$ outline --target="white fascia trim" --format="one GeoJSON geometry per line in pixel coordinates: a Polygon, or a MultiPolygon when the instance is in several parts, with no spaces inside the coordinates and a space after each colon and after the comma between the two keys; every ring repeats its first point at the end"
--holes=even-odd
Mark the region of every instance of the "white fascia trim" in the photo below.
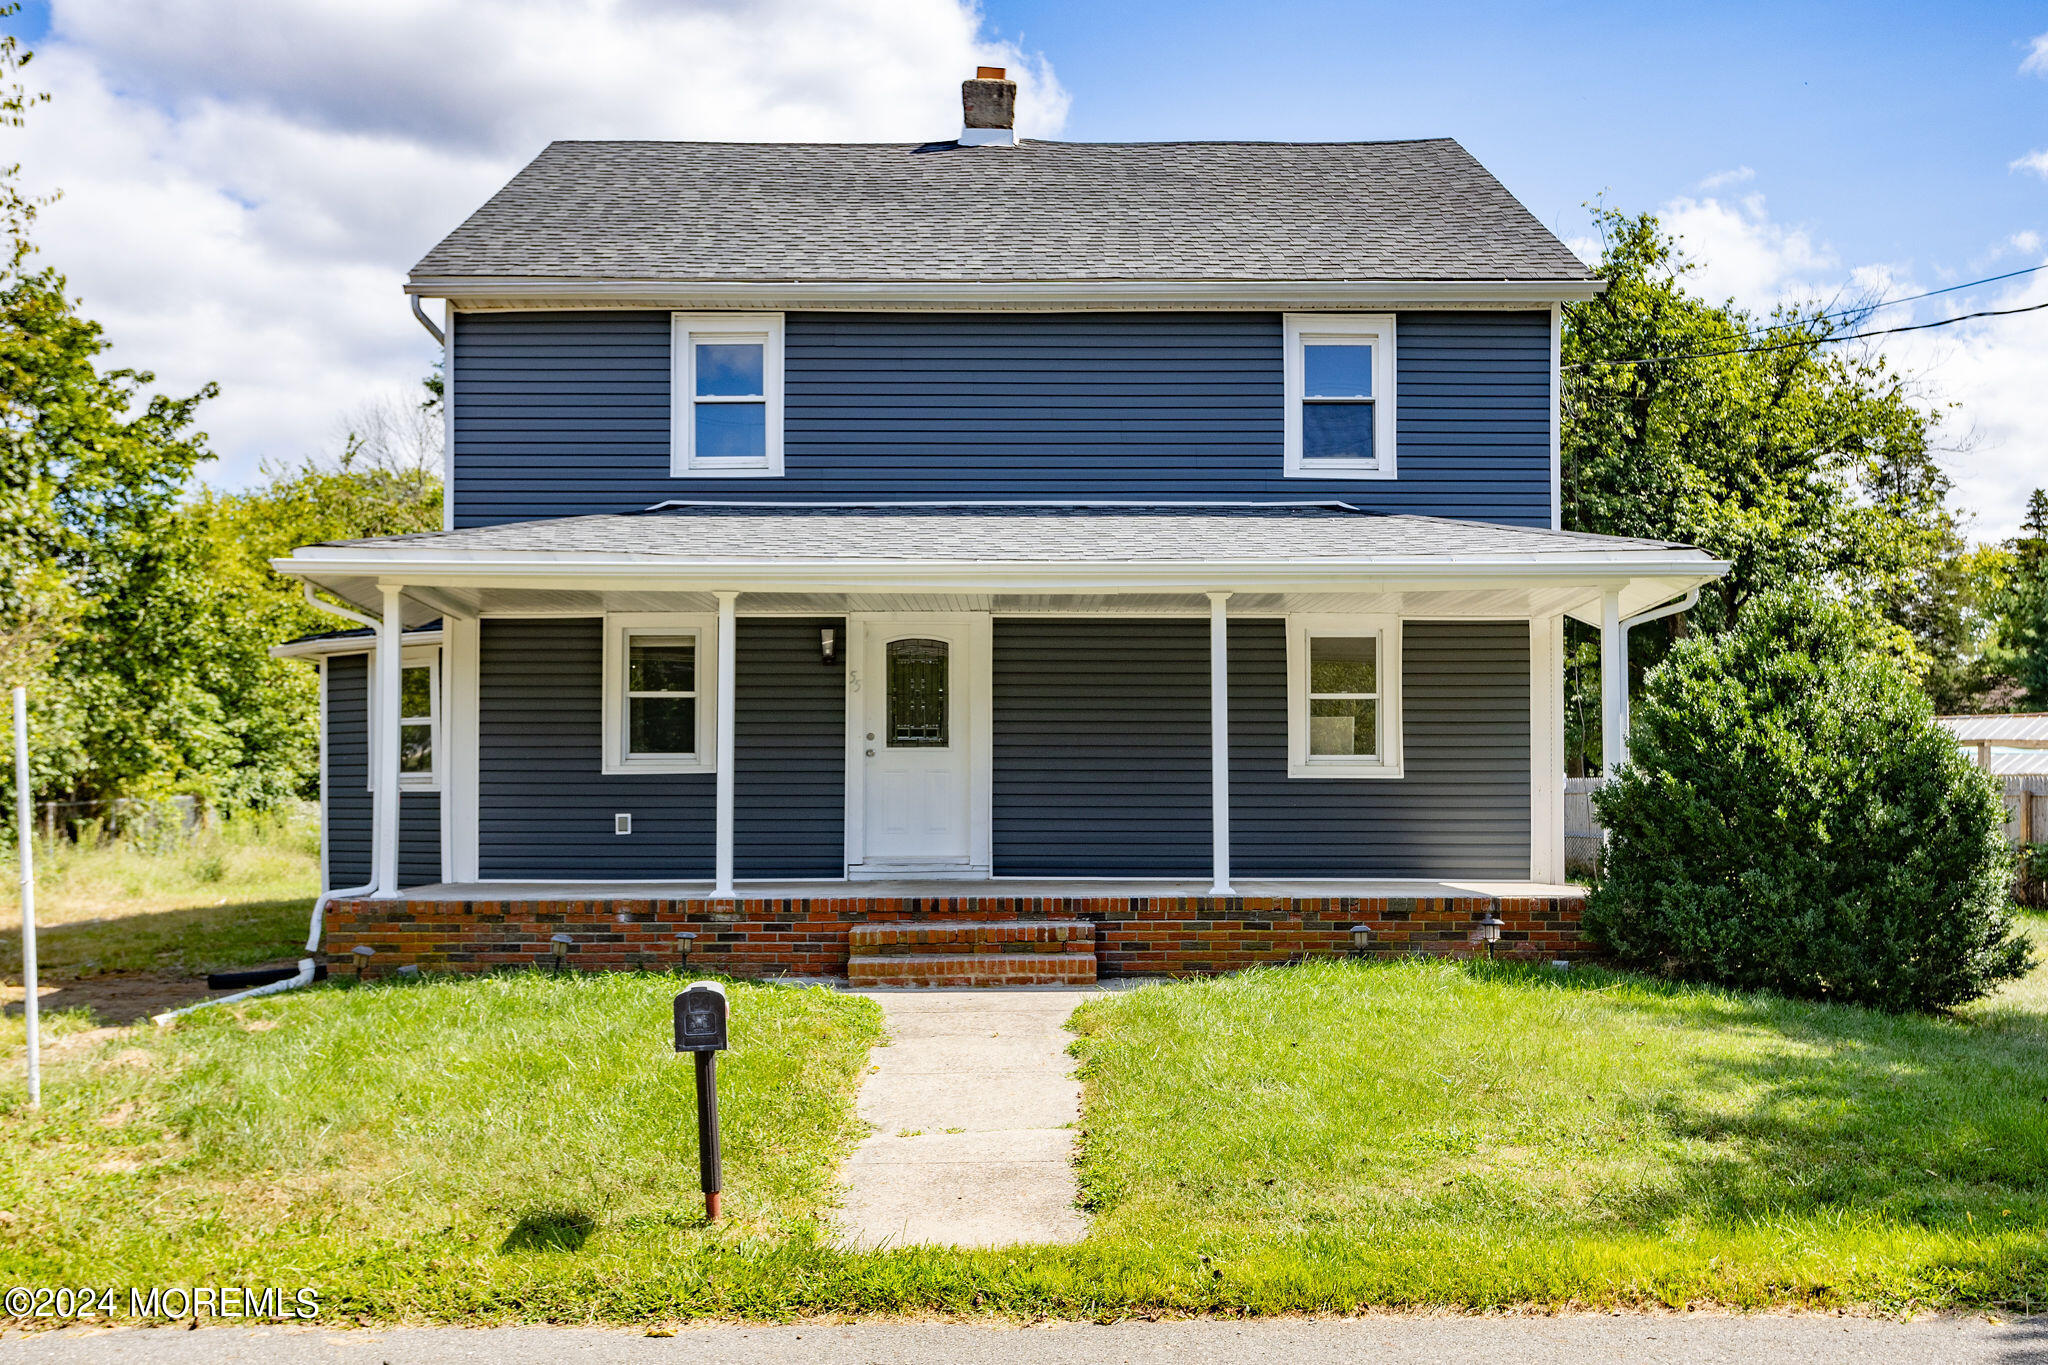
{"type": "MultiPolygon", "coordinates": [[[[318,639],[292,642],[271,647],[267,652],[272,658],[322,658],[335,655],[374,652],[375,640],[373,636],[357,636],[322,640],[318,639]]],[[[443,630],[405,632],[400,638],[405,646],[436,644],[443,642],[443,630]]]]}
{"type": "Polygon", "coordinates": [[[1493,281],[832,281],[685,282],[655,280],[434,276],[413,279],[404,288],[410,294],[454,300],[464,310],[485,311],[535,307],[787,310],[808,308],[877,309],[980,308],[1030,310],[1204,307],[1323,310],[1457,306],[1541,308],[1562,301],[1590,301],[1606,286],[1601,280],[1493,281]]]}
{"type": "Polygon", "coordinates": [[[416,586],[643,587],[653,582],[675,591],[727,586],[739,591],[806,589],[837,592],[866,588],[933,590],[942,587],[1012,591],[1059,591],[1143,588],[1202,593],[1225,581],[1235,590],[1273,586],[1309,591],[1357,591],[1374,583],[1403,584],[1435,579],[1462,586],[1476,580],[1619,585],[1638,578],[1674,579],[1681,584],[1656,600],[1721,577],[1731,565],[1701,556],[1652,556],[1616,550],[1564,556],[1459,556],[1406,560],[1231,561],[1148,564],[1121,562],[1022,561],[997,565],[952,561],[676,560],[672,558],[535,551],[512,558],[368,556],[358,552],[297,556],[272,562],[280,573],[316,577],[385,575],[416,586]]]}

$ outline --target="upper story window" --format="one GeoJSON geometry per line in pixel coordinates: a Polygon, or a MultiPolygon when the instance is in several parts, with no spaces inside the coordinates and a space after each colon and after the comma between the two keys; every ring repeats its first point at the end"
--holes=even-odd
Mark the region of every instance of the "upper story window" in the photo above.
{"type": "Polygon", "coordinates": [[[608,615],[605,625],[602,699],[603,771],[610,773],[653,772],[707,772],[715,769],[714,689],[716,619],[709,616],[637,613],[608,615]]]}
{"type": "Polygon", "coordinates": [[[778,477],[783,471],[783,318],[781,314],[677,314],[673,315],[673,350],[672,475],[680,477],[778,477]]]}
{"type": "Polygon", "coordinates": [[[1299,615],[1289,618],[1287,635],[1289,771],[1290,777],[1401,777],[1400,668],[1400,622],[1392,617],[1299,615]]]}
{"type": "Polygon", "coordinates": [[[1349,478],[1395,478],[1395,318],[1389,314],[1289,314],[1284,317],[1285,370],[1284,471],[1288,477],[1349,478]]]}

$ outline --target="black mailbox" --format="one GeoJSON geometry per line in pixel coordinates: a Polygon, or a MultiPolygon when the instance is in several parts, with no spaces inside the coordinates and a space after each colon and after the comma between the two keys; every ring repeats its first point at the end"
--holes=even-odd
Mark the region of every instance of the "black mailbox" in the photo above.
{"type": "Polygon", "coordinates": [[[680,1052],[703,1053],[728,1050],[727,999],[723,985],[710,981],[692,982],[674,1001],[675,1051],[680,1052]]]}

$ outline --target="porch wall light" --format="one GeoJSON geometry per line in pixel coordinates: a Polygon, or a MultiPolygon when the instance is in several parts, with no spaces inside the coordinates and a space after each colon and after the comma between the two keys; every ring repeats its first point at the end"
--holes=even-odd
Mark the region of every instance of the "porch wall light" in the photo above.
{"type": "Polygon", "coordinates": [[[825,627],[820,630],[821,662],[828,666],[835,662],[837,655],[837,629],[833,627],[825,627]]]}

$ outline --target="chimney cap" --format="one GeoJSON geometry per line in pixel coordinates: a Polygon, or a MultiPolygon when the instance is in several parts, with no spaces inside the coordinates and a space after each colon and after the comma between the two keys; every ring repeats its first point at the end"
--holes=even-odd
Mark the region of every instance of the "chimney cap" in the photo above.
{"type": "Polygon", "coordinates": [[[989,80],[1001,80],[1006,79],[1006,67],[977,66],[976,79],[989,80]]]}

